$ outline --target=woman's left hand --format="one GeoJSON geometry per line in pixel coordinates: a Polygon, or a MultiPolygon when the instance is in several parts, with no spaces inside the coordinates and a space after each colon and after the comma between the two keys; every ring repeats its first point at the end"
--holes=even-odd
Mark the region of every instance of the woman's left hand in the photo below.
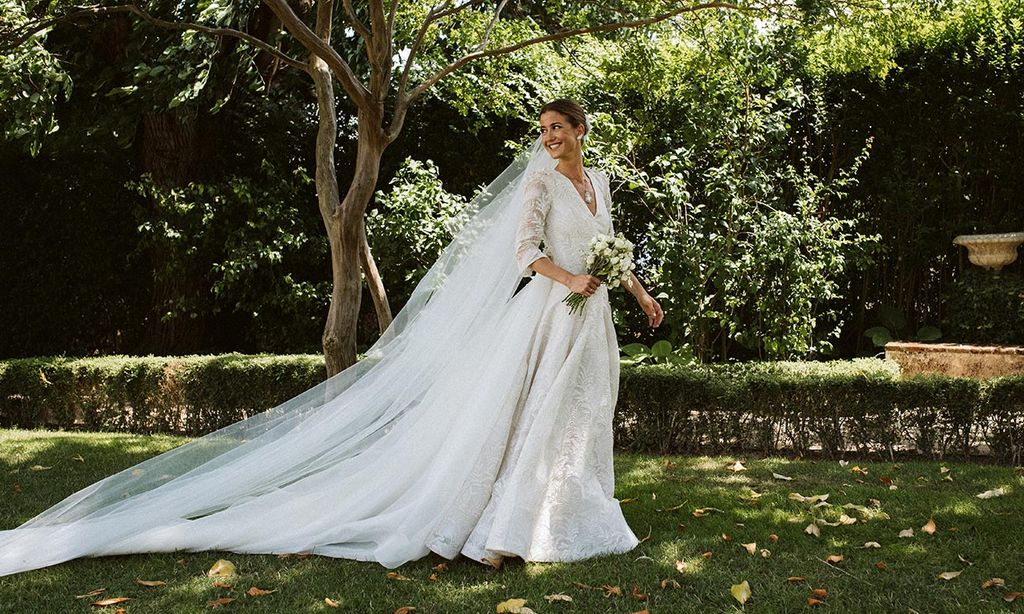
{"type": "Polygon", "coordinates": [[[661,323],[665,314],[658,302],[649,294],[647,294],[637,299],[641,307],[648,317],[649,325],[653,328],[657,328],[661,323]]]}

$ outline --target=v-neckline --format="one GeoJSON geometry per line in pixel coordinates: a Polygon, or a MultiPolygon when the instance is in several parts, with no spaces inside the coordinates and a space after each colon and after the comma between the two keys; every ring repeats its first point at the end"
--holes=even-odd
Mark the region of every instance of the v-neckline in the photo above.
{"type": "Polygon", "coordinates": [[[589,206],[578,191],[570,178],[556,169],[552,169],[555,173],[559,175],[564,179],[569,182],[571,188],[576,197],[584,206],[587,212],[592,218],[596,218],[598,215],[600,206],[598,202],[598,189],[595,182],[588,169],[584,168],[584,172],[587,176],[594,188],[594,193],[595,207],[593,212],[591,212],[589,206]]]}

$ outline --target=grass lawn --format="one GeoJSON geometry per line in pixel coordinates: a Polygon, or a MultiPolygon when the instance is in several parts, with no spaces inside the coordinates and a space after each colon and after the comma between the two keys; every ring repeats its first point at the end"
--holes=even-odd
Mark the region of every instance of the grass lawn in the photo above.
{"type": "MultiPolygon", "coordinates": [[[[498,602],[520,597],[538,614],[560,612],[720,612],[741,609],[729,588],[747,580],[752,594],[744,608],[753,612],[805,611],[812,589],[826,589],[821,608],[845,612],[985,612],[1024,611],[1024,597],[1007,603],[1014,591],[1024,591],[1024,478],[1018,468],[977,464],[916,462],[811,461],[776,458],[678,457],[620,454],[616,459],[618,493],[627,519],[639,537],[650,536],[633,552],[571,564],[507,562],[498,572],[461,557],[437,573],[431,568],[445,560],[435,555],[395,569],[404,579],[389,578],[381,565],[320,557],[253,556],[219,552],[137,555],[78,560],[51,568],[0,578],[0,612],[112,612],[119,606],[130,612],[208,612],[218,598],[234,598],[222,609],[252,612],[391,612],[412,605],[417,614],[494,612],[498,602]],[[237,576],[209,579],[205,572],[221,557],[236,564],[237,576]],[[90,606],[95,600],[123,596],[132,600],[103,610],[90,606]],[[823,505],[792,499],[791,493],[829,496],[823,505]],[[820,538],[804,533],[815,517],[838,526],[819,524],[820,538]],[[983,500],[975,495],[999,487],[1007,494],[983,500]],[[166,585],[149,588],[136,584],[136,579],[164,581],[166,585]],[[1002,577],[1005,587],[982,588],[983,581],[1002,577]],[[250,586],[275,592],[260,596],[247,595],[250,586]],[[551,594],[569,595],[571,602],[544,600],[551,594]],[[94,597],[75,598],[101,587],[106,591],[94,597]],[[825,561],[831,554],[844,557],[837,565],[825,561]],[[961,572],[950,580],[937,577],[944,572],[961,572]],[[898,537],[904,529],[913,529],[913,537],[898,537]],[[339,602],[339,609],[327,605],[325,597],[339,602]],[[922,529],[933,519],[934,533],[922,529]],[[746,469],[731,467],[739,459],[746,469]],[[604,585],[622,592],[609,594],[604,585]]],[[[83,486],[176,445],[184,439],[163,436],[0,430],[0,528],[14,527],[83,486]]]]}

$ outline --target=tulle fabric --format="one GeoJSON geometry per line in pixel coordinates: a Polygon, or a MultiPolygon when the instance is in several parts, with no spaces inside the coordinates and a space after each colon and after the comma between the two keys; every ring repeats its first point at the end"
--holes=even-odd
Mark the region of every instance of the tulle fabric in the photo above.
{"type": "MultiPolygon", "coordinates": [[[[368,561],[394,567],[434,551],[452,558],[464,547],[469,531],[459,532],[456,511],[468,509],[465,498],[474,485],[494,483],[501,471],[514,421],[522,416],[541,314],[551,309],[552,285],[546,279],[513,296],[522,272],[515,258],[515,237],[528,176],[555,166],[537,141],[471,203],[469,220],[419,284],[408,303],[362,361],[281,405],[185,444],[107,478],[72,495],[14,530],[0,531],[0,576],[34,569],[85,556],[184,550],[223,550],[246,553],[309,552],[368,561]]],[[[597,548],[623,552],[636,544],[601,476],[600,515],[615,539],[597,548]]],[[[487,500],[460,521],[476,526],[487,500]]],[[[591,320],[610,327],[610,313],[600,312],[591,320]]],[[[607,309],[607,296],[593,302],[593,309],[607,309]]],[[[607,329],[600,347],[607,353],[607,329]]],[[[486,542],[476,546],[485,555],[486,542]]]]}

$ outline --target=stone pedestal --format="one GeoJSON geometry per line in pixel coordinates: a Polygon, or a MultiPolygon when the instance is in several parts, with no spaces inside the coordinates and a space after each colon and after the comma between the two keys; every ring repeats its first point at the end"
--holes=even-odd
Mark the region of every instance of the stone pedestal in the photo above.
{"type": "Polygon", "coordinates": [[[1024,375],[1024,347],[1004,346],[978,346],[955,344],[930,344],[907,342],[891,342],[885,345],[886,359],[896,362],[900,366],[902,377],[918,374],[939,374],[958,377],[988,378],[1009,375],[1024,375]]]}

